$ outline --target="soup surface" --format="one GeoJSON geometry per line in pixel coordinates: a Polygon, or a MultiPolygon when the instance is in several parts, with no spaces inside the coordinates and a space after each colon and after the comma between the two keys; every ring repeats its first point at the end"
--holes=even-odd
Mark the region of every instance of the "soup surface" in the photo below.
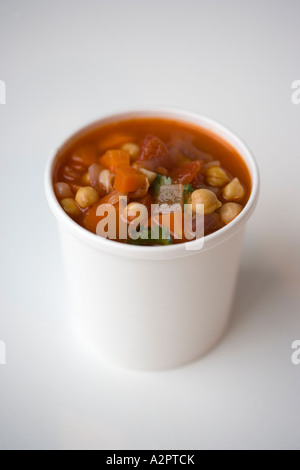
{"type": "Polygon", "coordinates": [[[90,232],[119,242],[140,245],[167,245],[186,242],[212,233],[222,228],[240,214],[249,198],[251,190],[251,179],[247,166],[234,148],[217,136],[192,124],[159,118],[134,118],[104,125],[74,139],[60,154],[54,174],[53,183],[56,196],[64,211],[75,221],[90,232]]]}

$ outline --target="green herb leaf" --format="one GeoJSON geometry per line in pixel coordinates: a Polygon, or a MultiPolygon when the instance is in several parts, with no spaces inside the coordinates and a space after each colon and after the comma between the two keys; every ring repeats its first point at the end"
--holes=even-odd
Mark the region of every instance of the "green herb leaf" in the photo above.
{"type": "Polygon", "coordinates": [[[169,245],[173,243],[173,241],[172,237],[168,228],[163,226],[164,227],[158,226],[154,226],[151,231],[149,227],[150,239],[152,244],[163,245],[169,245]]]}
{"type": "Polygon", "coordinates": [[[191,192],[192,194],[194,190],[192,184],[188,184],[184,186],[183,196],[184,200],[184,204],[186,204],[190,203],[190,199],[191,192]]]}
{"type": "Polygon", "coordinates": [[[185,196],[194,191],[192,184],[188,184],[184,186],[184,190],[183,195],[185,196]]]}
{"type": "Polygon", "coordinates": [[[172,185],[172,179],[173,178],[164,176],[165,175],[158,174],[156,178],[152,184],[153,192],[154,190],[154,195],[157,197],[160,191],[160,187],[164,185],[172,185]]]}
{"type": "Polygon", "coordinates": [[[154,226],[151,231],[150,227],[147,228],[141,227],[140,234],[139,238],[135,240],[133,239],[128,240],[127,243],[133,245],[169,245],[173,243],[173,240],[171,236],[170,232],[166,227],[154,226]]]}

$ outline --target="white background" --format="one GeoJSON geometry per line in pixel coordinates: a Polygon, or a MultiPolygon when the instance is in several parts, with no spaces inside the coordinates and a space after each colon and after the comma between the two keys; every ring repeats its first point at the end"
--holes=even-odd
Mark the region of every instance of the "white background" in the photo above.
{"type": "MultiPolygon", "coordinates": [[[[7,84],[7,105],[0,105],[0,190],[1,260],[0,339],[6,342],[7,366],[0,366],[0,447],[4,449],[88,448],[111,449],[195,449],[300,448],[300,366],[291,365],[292,342],[300,337],[300,131],[300,105],[292,105],[292,81],[300,78],[300,1],[192,0],[0,0],[0,78],[7,84]],[[46,204],[43,189],[43,173],[47,159],[64,138],[82,125],[108,113],[146,105],[166,105],[191,109],[213,117],[238,133],[252,148],[261,169],[262,188],[259,206],[249,225],[245,243],[231,330],[221,345],[205,358],[186,367],[161,373],[136,373],[110,368],[89,355],[68,330],[61,262],[55,222],[46,204]]],[[[149,291],[149,301],[157,308],[149,291]]]]}

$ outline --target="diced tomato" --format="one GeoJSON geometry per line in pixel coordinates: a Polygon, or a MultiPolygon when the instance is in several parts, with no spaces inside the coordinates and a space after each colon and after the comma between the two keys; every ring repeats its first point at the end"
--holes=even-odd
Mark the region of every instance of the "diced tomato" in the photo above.
{"type": "Polygon", "coordinates": [[[114,184],[114,189],[122,193],[127,193],[134,192],[144,187],[147,180],[145,175],[140,171],[132,167],[128,166],[123,166],[117,170],[116,176],[114,184]]]}
{"type": "Polygon", "coordinates": [[[193,179],[192,184],[193,188],[196,189],[201,189],[205,183],[205,176],[199,172],[198,172],[195,178],[193,179]]]}
{"type": "Polygon", "coordinates": [[[186,163],[176,168],[171,171],[170,175],[174,184],[181,184],[185,185],[191,183],[195,178],[200,170],[202,165],[200,161],[193,161],[195,162],[186,163]]]}
{"type": "Polygon", "coordinates": [[[166,145],[158,138],[151,135],[147,135],[144,141],[139,159],[140,161],[154,160],[161,157],[167,157],[168,155],[168,151],[166,145]]]}
{"type": "Polygon", "coordinates": [[[109,150],[99,159],[99,163],[108,169],[113,173],[116,173],[117,169],[123,166],[130,165],[130,157],[128,152],[120,150],[109,150]]]}
{"type": "Polygon", "coordinates": [[[168,170],[165,169],[167,168],[159,167],[156,170],[156,172],[164,176],[168,176],[169,174],[168,170]]]}
{"type": "Polygon", "coordinates": [[[181,137],[176,137],[172,139],[172,147],[173,149],[177,149],[177,151],[182,153],[182,155],[190,160],[201,160],[204,162],[208,162],[212,160],[212,156],[211,155],[200,150],[193,142],[186,139],[182,139],[181,137]]]}
{"type": "Polygon", "coordinates": [[[204,220],[204,230],[205,236],[214,232],[218,230],[223,227],[224,227],[224,224],[219,214],[215,213],[205,215],[204,220]]]}
{"type": "Polygon", "coordinates": [[[174,162],[169,152],[167,147],[159,138],[148,135],[144,140],[139,158],[139,161],[143,161],[143,166],[152,171],[156,171],[160,167],[167,168],[165,169],[169,170],[174,166],[174,162]]]}

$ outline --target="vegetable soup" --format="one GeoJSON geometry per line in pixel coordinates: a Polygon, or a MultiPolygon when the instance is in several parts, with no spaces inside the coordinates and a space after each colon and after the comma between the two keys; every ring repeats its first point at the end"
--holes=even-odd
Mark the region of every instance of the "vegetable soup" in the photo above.
{"type": "Polygon", "coordinates": [[[53,183],[56,196],[63,210],[76,222],[91,232],[122,243],[153,246],[187,242],[193,238],[186,235],[184,228],[185,217],[188,213],[193,228],[198,215],[202,217],[203,225],[202,235],[206,236],[220,229],[234,220],[244,208],[249,198],[251,190],[251,178],[247,167],[242,158],[232,146],[211,132],[189,123],[161,118],[134,118],[102,125],[77,138],[62,152],[55,169],[53,183]],[[112,207],[115,220],[112,231],[109,231],[106,217],[112,207]]]}

